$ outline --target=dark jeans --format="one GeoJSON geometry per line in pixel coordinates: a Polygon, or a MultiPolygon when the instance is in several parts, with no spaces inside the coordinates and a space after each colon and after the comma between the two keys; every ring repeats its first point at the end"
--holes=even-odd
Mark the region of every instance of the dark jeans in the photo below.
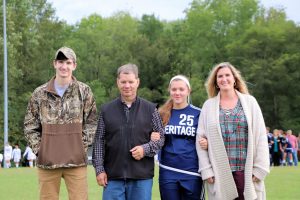
{"type": "Polygon", "coordinates": [[[236,172],[232,172],[233,176],[238,192],[239,197],[234,200],[244,200],[244,194],[243,196],[245,182],[244,173],[244,171],[234,171],[236,172]]]}
{"type": "Polygon", "coordinates": [[[204,189],[201,178],[197,179],[185,180],[159,180],[160,192],[161,196],[161,200],[204,200],[205,198],[204,193],[204,189]]]}

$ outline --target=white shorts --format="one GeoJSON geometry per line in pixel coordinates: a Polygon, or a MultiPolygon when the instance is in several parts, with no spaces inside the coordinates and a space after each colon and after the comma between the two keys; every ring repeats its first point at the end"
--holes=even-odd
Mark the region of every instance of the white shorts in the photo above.
{"type": "Polygon", "coordinates": [[[10,155],[6,155],[4,156],[6,161],[9,160],[11,160],[11,156],[10,155]]]}
{"type": "Polygon", "coordinates": [[[18,162],[16,163],[20,162],[20,158],[15,158],[13,159],[15,163],[18,162]]]}

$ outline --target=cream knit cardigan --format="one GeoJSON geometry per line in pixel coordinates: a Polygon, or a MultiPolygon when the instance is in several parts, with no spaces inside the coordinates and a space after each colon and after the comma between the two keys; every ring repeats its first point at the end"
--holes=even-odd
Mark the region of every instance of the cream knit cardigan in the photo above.
{"type": "MultiPolygon", "coordinates": [[[[206,182],[208,197],[209,200],[230,200],[235,199],[238,195],[234,180],[232,174],[222,136],[221,129],[219,123],[219,115],[220,93],[217,96],[209,99],[203,105],[200,116],[199,121],[196,144],[199,161],[199,171],[202,175],[202,179],[205,180],[210,177],[215,177],[215,181],[212,185],[206,182]],[[201,137],[206,137],[208,141],[208,150],[201,149],[198,142],[201,137]]],[[[247,155],[245,167],[245,181],[244,196],[246,200],[260,199],[266,199],[264,183],[264,179],[269,172],[269,155],[266,131],[266,128],[261,110],[255,98],[250,95],[239,93],[237,90],[236,92],[243,108],[248,124],[248,140],[247,155]],[[255,175],[260,181],[256,182],[252,182],[252,175],[255,175]]]]}

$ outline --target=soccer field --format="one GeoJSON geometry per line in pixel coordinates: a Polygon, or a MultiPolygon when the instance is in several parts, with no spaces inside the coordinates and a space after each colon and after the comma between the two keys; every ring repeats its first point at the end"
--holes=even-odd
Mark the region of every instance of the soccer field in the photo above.
{"type": "MultiPolygon", "coordinates": [[[[38,199],[38,185],[36,168],[17,168],[6,169],[0,168],[0,199],[11,200],[33,200],[38,199]]],[[[273,167],[271,171],[266,180],[267,200],[300,200],[300,167],[273,167]]],[[[102,189],[97,185],[95,177],[94,169],[90,165],[88,168],[89,200],[101,200],[102,189]]],[[[153,194],[153,200],[159,200],[158,177],[158,168],[156,168],[156,174],[154,179],[153,194]]],[[[64,182],[62,180],[61,185],[60,200],[67,200],[68,198],[67,193],[64,182]]]]}

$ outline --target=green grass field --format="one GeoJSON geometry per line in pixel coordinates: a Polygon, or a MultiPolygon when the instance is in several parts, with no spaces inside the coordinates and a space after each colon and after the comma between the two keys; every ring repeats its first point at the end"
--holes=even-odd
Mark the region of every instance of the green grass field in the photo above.
{"type": "MultiPolygon", "coordinates": [[[[36,168],[17,168],[6,169],[0,168],[0,199],[11,200],[33,200],[38,199],[38,185],[36,168]]],[[[277,167],[272,169],[266,180],[267,200],[300,200],[300,167],[277,167]]],[[[101,199],[102,189],[97,185],[93,168],[89,165],[88,170],[89,198],[91,200],[101,199]]],[[[156,168],[156,174],[154,179],[153,194],[153,200],[159,200],[158,177],[157,173],[159,168],[156,168]]],[[[62,180],[61,187],[60,200],[67,200],[68,197],[64,182],[62,180]]]]}

